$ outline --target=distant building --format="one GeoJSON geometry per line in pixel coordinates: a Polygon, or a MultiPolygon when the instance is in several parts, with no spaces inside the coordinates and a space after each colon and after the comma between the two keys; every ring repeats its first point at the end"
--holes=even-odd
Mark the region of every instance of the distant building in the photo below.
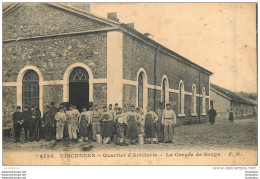
{"type": "Polygon", "coordinates": [[[231,107],[234,113],[234,117],[241,117],[252,116],[256,114],[257,108],[257,102],[241,96],[231,91],[211,83],[210,88],[210,104],[214,106],[214,108],[217,112],[217,117],[219,118],[228,119],[228,115],[231,107]]]}

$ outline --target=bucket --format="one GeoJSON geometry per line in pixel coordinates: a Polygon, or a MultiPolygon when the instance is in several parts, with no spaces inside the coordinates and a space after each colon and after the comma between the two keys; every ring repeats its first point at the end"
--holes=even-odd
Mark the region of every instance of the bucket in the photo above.
{"type": "Polygon", "coordinates": [[[144,135],[142,134],[143,135],[138,135],[138,143],[139,145],[143,145],[144,143],[144,135]]]}
{"type": "Polygon", "coordinates": [[[102,138],[101,134],[96,134],[96,142],[98,143],[102,143],[102,138]]]}
{"type": "Polygon", "coordinates": [[[78,141],[80,143],[84,142],[83,141],[83,138],[79,138],[78,141]]]}

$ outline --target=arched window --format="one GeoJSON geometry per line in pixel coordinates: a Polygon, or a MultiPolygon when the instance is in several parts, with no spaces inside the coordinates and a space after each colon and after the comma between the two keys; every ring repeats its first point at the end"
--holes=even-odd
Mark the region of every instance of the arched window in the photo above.
{"type": "Polygon", "coordinates": [[[23,108],[26,107],[30,108],[32,104],[33,105],[37,105],[39,108],[39,77],[37,73],[33,70],[29,70],[24,74],[22,82],[22,100],[23,108]]]}
{"type": "Polygon", "coordinates": [[[182,80],[181,80],[179,84],[179,99],[178,112],[180,115],[184,115],[184,84],[182,80]]]}
{"type": "Polygon", "coordinates": [[[144,97],[143,93],[144,85],[143,81],[143,77],[144,73],[142,72],[141,72],[138,77],[138,107],[144,108],[143,107],[143,95],[144,97]]]}
{"type": "Polygon", "coordinates": [[[167,103],[169,103],[169,86],[168,79],[166,75],[164,75],[162,79],[161,86],[162,86],[161,95],[161,101],[163,104],[164,108],[165,108],[167,103]]]}
{"type": "Polygon", "coordinates": [[[192,108],[192,115],[196,115],[196,88],[195,84],[193,84],[192,89],[192,106],[191,104],[192,108]]]}
{"type": "Polygon", "coordinates": [[[205,87],[203,87],[202,90],[202,114],[204,114],[205,116],[206,112],[206,102],[205,95],[206,97],[205,91],[205,87]]]}
{"type": "Polygon", "coordinates": [[[71,72],[69,80],[71,82],[81,82],[83,81],[88,82],[89,78],[89,76],[87,72],[84,68],[80,67],[77,67],[71,72]]]}

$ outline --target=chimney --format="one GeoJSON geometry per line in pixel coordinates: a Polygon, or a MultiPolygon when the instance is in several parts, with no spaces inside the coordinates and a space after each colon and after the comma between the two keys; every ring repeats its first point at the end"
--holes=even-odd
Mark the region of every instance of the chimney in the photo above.
{"type": "Polygon", "coordinates": [[[152,34],[148,33],[144,33],[143,35],[149,38],[153,39],[154,36],[152,34]]]}
{"type": "Polygon", "coordinates": [[[88,3],[66,3],[69,5],[75,8],[82,10],[86,12],[90,12],[90,4],[88,3]]]}
{"type": "Polygon", "coordinates": [[[127,26],[134,29],[134,23],[129,23],[125,25],[127,25],[127,26]]]}
{"type": "Polygon", "coordinates": [[[111,20],[113,20],[119,22],[119,19],[117,17],[117,12],[110,12],[112,13],[107,13],[107,18],[111,20]]]}

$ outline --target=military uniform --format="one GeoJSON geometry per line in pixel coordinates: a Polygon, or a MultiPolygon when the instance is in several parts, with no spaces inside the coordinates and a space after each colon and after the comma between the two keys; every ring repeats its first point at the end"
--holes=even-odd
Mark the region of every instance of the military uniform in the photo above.
{"type": "Polygon", "coordinates": [[[164,137],[165,142],[172,142],[173,140],[174,126],[176,126],[176,115],[174,111],[172,110],[165,110],[163,113],[162,119],[162,123],[164,126],[164,137]]]}
{"type": "Polygon", "coordinates": [[[81,112],[79,122],[80,136],[84,138],[86,139],[84,140],[86,140],[89,134],[88,133],[89,127],[88,129],[90,122],[90,112],[86,111],[84,112],[85,111],[81,112]]]}
{"type": "Polygon", "coordinates": [[[51,136],[53,131],[54,122],[53,117],[51,111],[44,113],[43,118],[44,127],[45,131],[45,138],[48,142],[49,141],[51,140],[51,136]]]}
{"type": "Polygon", "coordinates": [[[77,111],[73,110],[68,111],[66,112],[68,123],[68,128],[69,138],[71,139],[75,139],[73,140],[77,139],[78,122],[78,115],[77,111]]]}
{"type": "Polygon", "coordinates": [[[145,129],[144,127],[145,131],[145,138],[150,139],[156,140],[154,139],[156,139],[155,128],[155,124],[154,124],[158,119],[158,117],[156,113],[152,111],[148,111],[150,112],[146,112],[145,116],[144,114],[145,118],[145,127],[144,125],[145,129]]]}
{"type": "Polygon", "coordinates": [[[126,138],[128,141],[127,143],[131,141],[131,142],[135,143],[136,138],[137,140],[138,134],[137,127],[139,119],[140,119],[140,115],[138,113],[134,112],[130,112],[132,111],[126,113],[127,127],[126,138]]]}
{"type": "Polygon", "coordinates": [[[93,140],[96,140],[96,134],[100,134],[101,132],[101,121],[100,123],[101,114],[98,110],[94,110],[92,113],[91,118],[92,128],[93,136],[93,140]]]}
{"type": "Polygon", "coordinates": [[[56,133],[56,123],[55,116],[58,111],[58,110],[53,104],[50,108],[50,112],[52,117],[53,122],[54,120],[54,126],[53,124],[51,136],[54,137],[55,137],[56,133]]]}
{"type": "Polygon", "coordinates": [[[30,141],[32,141],[36,139],[37,140],[39,140],[40,136],[39,126],[41,125],[40,122],[41,122],[40,117],[41,115],[39,111],[38,110],[34,110],[32,111],[31,112],[31,116],[29,126],[29,137],[30,141]]]}
{"type": "Polygon", "coordinates": [[[20,137],[23,121],[22,116],[22,112],[14,112],[13,117],[13,125],[15,137],[15,142],[20,142],[20,137]]]}
{"type": "Polygon", "coordinates": [[[166,110],[162,109],[157,109],[156,112],[158,116],[158,120],[156,124],[156,130],[157,134],[158,142],[163,142],[164,138],[164,128],[162,122],[162,118],[163,112],[166,110]]]}
{"type": "Polygon", "coordinates": [[[55,115],[56,127],[56,139],[59,140],[63,138],[64,126],[65,126],[66,118],[66,114],[61,112],[57,112],[55,115]]]}
{"type": "Polygon", "coordinates": [[[28,111],[23,111],[22,114],[22,118],[24,122],[23,121],[23,126],[22,126],[24,130],[25,138],[25,140],[28,140],[29,136],[28,137],[29,132],[29,128],[31,115],[31,113],[28,109],[28,111]]]}

